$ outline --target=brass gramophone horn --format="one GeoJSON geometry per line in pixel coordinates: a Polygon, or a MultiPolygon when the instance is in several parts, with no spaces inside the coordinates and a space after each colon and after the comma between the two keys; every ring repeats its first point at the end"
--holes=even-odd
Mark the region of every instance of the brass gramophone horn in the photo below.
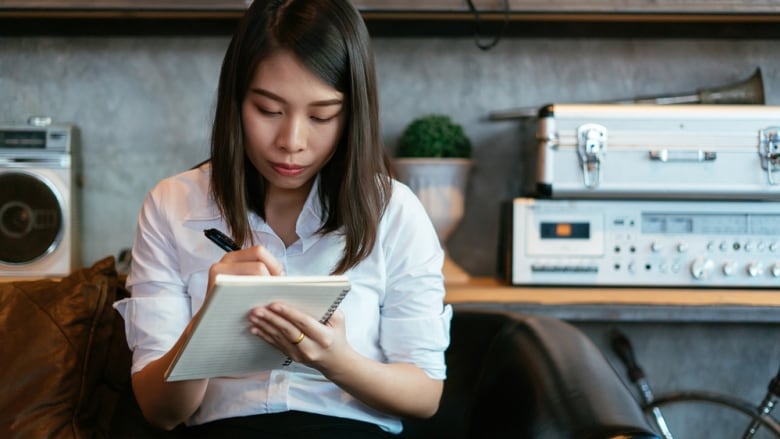
{"type": "Polygon", "coordinates": [[[720,87],[701,89],[694,93],[681,95],[650,97],[642,97],[627,101],[617,101],[620,103],[643,103],[666,104],[756,104],[761,105],[765,103],[763,82],[761,70],[758,67],[753,74],[745,80],[720,87]]]}
{"type": "MultiPolygon", "coordinates": [[[[630,104],[634,103],[649,104],[754,104],[761,105],[765,103],[763,80],[761,70],[757,68],[753,74],[745,80],[719,87],[701,89],[693,93],[677,95],[672,95],[648,97],[641,97],[625,100],[608,101],[600,103],[611,103],[630,104]]],[[[538,108],[532,107],[492,113],[487,118],[494,121],[527,118],[536,116],[538,108]]]]}

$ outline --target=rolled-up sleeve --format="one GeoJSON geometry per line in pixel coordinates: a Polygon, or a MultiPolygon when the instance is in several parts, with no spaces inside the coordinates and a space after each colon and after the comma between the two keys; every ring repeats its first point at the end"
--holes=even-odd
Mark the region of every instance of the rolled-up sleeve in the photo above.
{"type": "Polygon", "coordinates": [[[161,297],[155,298],[142,297],[125,299],[116,303],[115,307],[124,319],[128,346],[133,352],[133,361],[131,372],[135,373],[141,370],[152,361],[160,357],[172,348],[190,320],[189,301],[186,297],[161,297]]]}
{"type": "Polygon", "coordinates": [[[164,202],[165,186],[159,186],[146,197],[139,216],[136,236],[132,252],[132,265],[127,281],[132,297],[118,302],[114,306],[123,318],[128,345],[133,352],[131,373],[136,373],[171,349],[191,319],[191,301],[178,269],[179,265],[175,246],[170,243],[172,235],[169,223],[163,214],[160,205],[164,202]]]}
{"type": "Polygon", "coordinates": [[[387,356],[395,362],[413,363],[425,371],[428,376],[435,379],[446,379],[446,368],[444,360],[444,353],[449,344],[449,332],[452,315],[452,306],[446,305],[438,316],[426,319],[396,318],[382,317],[380,332],[380,342],[387,356]]]}
{"type": "Polygon", "coordinates": [[[444,253],[432,224],[421,203],[406,186],[398,185],[394,189],[394,200],[386,213],[381,230],[388,268],[386,289],[380,317],[380,344],[385,355],[390,361],[413,363],[425,371],[432,379],[446,379],[446,367],[444,355],[450,340],[451,306],[444,304],[444,286],[442,272],[444,253]]]}

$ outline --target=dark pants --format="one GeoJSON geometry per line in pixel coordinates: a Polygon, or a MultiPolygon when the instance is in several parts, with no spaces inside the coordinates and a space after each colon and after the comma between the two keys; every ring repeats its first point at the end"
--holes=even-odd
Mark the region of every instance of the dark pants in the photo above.
{"type": "Polygon", "coordinates": [[[274,439],[387,439],[394,436],[379,428],[377,425],[349,419],[295,411],[258,415],[243,417],[228,418],[190,427],[176,429],[181,438],[219,438],[234,439],[251,438],[274,439]]]}

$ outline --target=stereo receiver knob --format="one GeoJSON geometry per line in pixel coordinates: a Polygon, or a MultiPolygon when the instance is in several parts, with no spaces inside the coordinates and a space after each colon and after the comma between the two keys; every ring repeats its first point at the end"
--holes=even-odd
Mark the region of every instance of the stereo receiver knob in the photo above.
{"type": "Polygon", "coordinates": [[[714,261],[710,259],[699,257],[694,260],[691,264],[690,269],[692,275],[695,279],[702,280],[708,279],[714,269],[715,265],[714,261]]]}
{"type": "Polygon", "coordinates": [[[770,271],[772,276],[775,277],[780,277],[780,263],[776,263],[774,264],[773,264],[770,271]]]}
{"type": "Polygon", "coordinates": [[[763,272],[763,265],[759,262],[754,262],[747,265],[747,272],[749,276],[754,277],[760,276],[763,272]]]}
{"type": "Polygon", "coordinates": [[[727,276],[732,276],[736,274],[737,272],[737,263],[733,261],[728,261],[723,264],[722,269],[724,275],[727,276]]]}

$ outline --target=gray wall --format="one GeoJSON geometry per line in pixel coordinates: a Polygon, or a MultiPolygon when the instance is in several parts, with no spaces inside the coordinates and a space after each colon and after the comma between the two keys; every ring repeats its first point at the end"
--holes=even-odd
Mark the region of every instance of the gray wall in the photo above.
{"type": "MultiPolygon", "coordinates": [[[[474,143],[476,164],[468,190],[465,218],[448,243],[453,258],[473,275],[492,275],[496,273],[499,201],[518,195],[523,176],[520,162],[531,146],[521,123],[485,121],[490,112],[522,106],[537,106],[548,102],[589,101],[683,92],[735,82],[750,75],[757,66],[763,67],[768,103],[780,103],[780,45],[773,41],[727,40],[672,40],[504,39],[492,51],[479,51],[470,38],[376,38],[375,47],[380,83],[383,128],[388,149],[393,147],[400,132],[413,117],[430,112],[445,112],[463,124],[474,143]]],[[[68,38],[42,37],[0,37],[0,122],[24,121],[29,115],[48,114],[56,121],[74,123],[80,128],[84,183],[81,189],[82,263],[86,265],[131,245],[136,216],[145,193],[162,177],[185,169],[205,158],[218,71],[228,37],[68,38]]]]}
{"type": "MultiPolygon", "coordinates": [[[[764,70],[768,104],[780,104],[780,45],[775,41],[728,40],[576,39],[506,39],[490,52],[478,50],[471,39],[432,38],[414,39],[383,38],[374,40],[380,79],[384,138],[390,149],[403,128],[415,116],[431,112],[446,112],[462,123],[474,142],[476,163],[468,193],[465,219],[450,241],[451,256],[473,275],[495,275],[500,202],[518,194],[524,178],[521,165],[528,151],[528,127],[518,122],[486,122],[489,112],[521,106],[536,106],[550,102],[607,100],[644,95],[690,92],[699,88],[718,86],[748,77],[758,65],[764,70]]],[[[0,122],[23,121],[30,115],[49,115],[57,121],[74,123],[80,128],[84,183],[81,192],[83,265],[131,246],[137,213],[146,192],[163,176],[182,171],[205,158],[219,65],[228,41],[227,37],[69,38],[39,37],[0,37],[0,122]]],[[[640,348],[653,382],[661,390],[698,387],[735,391],[752,401],[762,396],[767,382],[777,365],[777,327],[754,325],[676,327],[650,324],[630,327],[631,333],[647,343],[640,348]]],[[[601,344],[608,324],[584,327],[601,344]]],[[[718,437],[697,435],[693,426],[690,435],[679,429],[680,437],[718,437]]]]}

